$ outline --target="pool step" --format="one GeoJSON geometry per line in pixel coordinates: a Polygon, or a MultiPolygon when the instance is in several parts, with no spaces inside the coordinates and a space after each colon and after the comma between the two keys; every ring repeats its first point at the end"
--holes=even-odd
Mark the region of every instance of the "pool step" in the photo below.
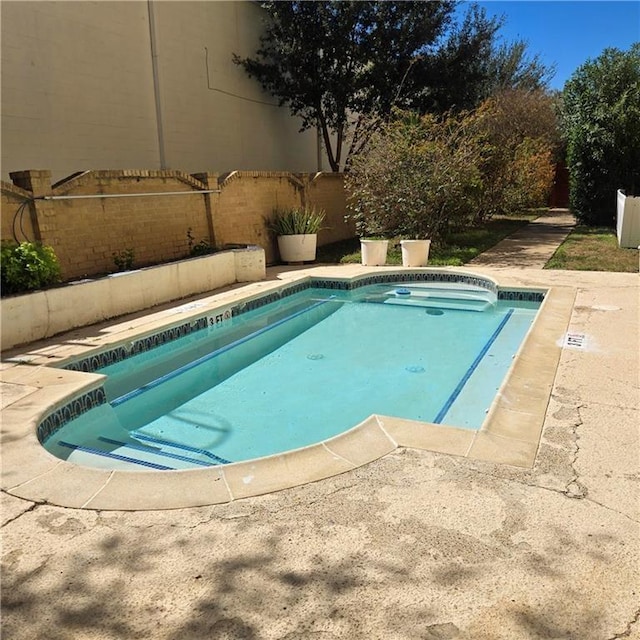
{"type": "Polygon", "coordinates": [[[99,468],[130,470],[131,469],[140,469],[144,467],[157,470],[172,470],[176,467],[172,467],[148,459],[126,455],[116,451],[107,450],[100,447],[95,447],[84,444],[77,444],[60,440],[56,443],[61,447],[73,450],[67,459],[68,460],[77,464],[99,468]]]}
{"type": "Polygon", "coordinates": [[[95,467],[128,470],[139,469],[172,470],[214,466],[230,462],[204,450],[147,436],[133,432],[131,440],[123,440],[105,436],[99,436],[93,440],[81,444],[59,439],[57,443],[62,449],[71,449],[72,452],[67,459],[78,464],[95,467]]]}
{"type": "Polygon", "coordinates": [[[130,434],[135,439],[152,444],[158,445],[164,449],[172,449],[184,452],[189,452],[203,457],[209,461],[204,464],[210,465],[213,464],[228,464],[232,462],[204,449],[181,443],[174,442],[148,435],[139,431],[134,431],[130,434]]]}
{"type": "Polygon", "coordinates": [[[161,459],[163,458],[187,462],[194,465],[205,466],[210,466],[214,463],[192,457],[183,455],[162,449],[152,448],[146,445],[135,442],[123,442],[113,439],[100,436],[98,439],[102,442],[115,445],[120,449],[127,449],[145,453],[147,455],[161,459]]]}
{"type": "Polygon", "coordinates": [[[470,311],[483,311],[495,305],[497,301],[497,294],[484,288],[471,285],[452,287],[446,284],[435,283],[423,284],[401,285],[393,289],[384,292],[382,302],[386,304],[392,304],[433,308],[470,311]]]}

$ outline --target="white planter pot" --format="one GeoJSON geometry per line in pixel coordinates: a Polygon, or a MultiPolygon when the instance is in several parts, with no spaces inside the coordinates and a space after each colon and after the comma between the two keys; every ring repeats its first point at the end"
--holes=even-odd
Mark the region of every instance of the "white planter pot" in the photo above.
{"type": "Polygon", "coordinates": [[[427,266],[431,240],[401,240],[402,262],[404,267],[418,267],[427,266]]]}
{"type": "Polygon", "coordinates": [[[294,235],[278,236],[278,247],[282,262],[297,262],[314,261],[316,257],[317,238],[317,234],[298,234],[294,235]]]}
{"type": "Polygon", "coordinates": [[[388,240],[366,240],[364,239],[360,241],[361,243],[361,261],[364,266],[377,266],[384,265],[386,261],[388,245],[388,240]]]}

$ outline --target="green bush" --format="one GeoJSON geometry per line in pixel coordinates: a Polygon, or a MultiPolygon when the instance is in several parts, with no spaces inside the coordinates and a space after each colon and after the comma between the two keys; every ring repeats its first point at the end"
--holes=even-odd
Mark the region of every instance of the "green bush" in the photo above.
{"type": "Polygon", "coordinates": [[[484,101],[477,110],[469,128],[472,140],[483,145],[480,168],[482,179],[481,195],[477,204],[477,220],[485,220],[494,215],[509,215],[528,209],[546,205],[553,183],[555,158],[560,151],[559,132],[554,97],[542,91],[505,90],[484,101]]]}
{"type": "Polygon", "coordinates": [[[394,118],[373,135],[365,151],[356,157],[345,179],[345,186],[348,196],[348,217],[354,220],[359,236],[371,236],[437,239],[450,229],[462,227],[472,219],[481,182],[479,167],[482,147],[473,137],[466,135],[471,117],[466,115],[438,118],[432,115],[419,116],[409,113],[396,112],[394,118]]]}
{"type": "Polygon", "coordinates": [[[17,243],[10,241],[3,241],[1,246],[0,257],[2,295],[6,295],[25,292],[40,289],[60,282],[61,269],[57,258],[52,248],[38,243],[27,242],[17,243]]]}
{"type": "Polygon", "coordinates": [[[135,258],[135,250],[132,248],[128,248],[112,254],[114,264],[119,272],[132,270],[135,258]]]}
{"type": "Polygon", "coordinates": [[[552,185],[554,166],[553,158],[558,144],[557,125],[553,100],[543,92],[505,91],[487,100],[474,112],[450,113],[440,117],[395,111],[393,118],[378,129],[362,152],[355,157],[345,179],[348,202],[348,217],[353,220],[359,236],[372,236],[440,239],[452,232],[489,219],[492,215],[517,213],[524,209],[545,204],[552,185]]]}
{"type": "Polygon", "coordinates": [[[570,207],[580,222],[590,226],[615,226],[616,203],[616,191],[621,188],[628,195],[640,195],[640,42],[635,44],[627,52],[614,49],[606,49],[596,60],[585,63],[572,76],[563,88],[563,130],[567,145],[567,156],[570,178],[570,207]]]}
{"type": "Polygon", "coordinates": [[[192,228],[190,226],[187,231],[187,235],[189,252],[189,257],[197,257],[211,254],[217,252],[217,248],[207,240],[203,239],[198,242],[197,243],[192,232],[192,228]]]}

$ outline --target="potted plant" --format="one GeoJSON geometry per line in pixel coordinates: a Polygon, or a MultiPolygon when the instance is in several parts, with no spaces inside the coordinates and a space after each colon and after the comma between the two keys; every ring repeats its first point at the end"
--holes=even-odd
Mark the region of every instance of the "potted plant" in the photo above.
{"type": "MultiPolygon", "coordinates": [[[[361,263],[365,266],[380,266],[386,264],[389,239],[393,234],[389,232],[387,216],[379,212],[373,199],[368,197],[368,193],[362,188],[357,194],[352,192],[346,219],[354,221],[357,233],[360,239],[361,257],[361,263]]],[[[354,184],[348,184],[348,188],[354,184]]]]}
{"type": "Polygon", "coordinates": [[[403,239],[400,241],[403,267],[417,267],[426,266],[428,262],[431,240],[429,239],[403,239]]]}
{"type": "Polygon", "coordinates": [[[381,266],[386,264],[389,240],[384,238],[368,237],[366,238],[360,238],[361,254],[361,263],[365,266],[381,266]]]}
{"type": "Polygon", "coordinates": [[[482,185],[479,167],[484,147],[479,143],[466,143],[474,121],[454,116],[440,117],[428,114],[424,116],[395,110],[390,119],[376,130],[363,149],[353,160],[344,180],[351,216],[359,226],[369,234],[369,227],[380,229],[380,234],[388,238],[402,238],[403,266],[426,266],[432,239],[436,239],[450,227],[459,226],[472,218],[482,185]]]}
{"type": "Polygon", "coordinates": [[[276,235],[281,261],[289,263],[298,263],[316,260],[317,234],[322,228],[325,216],[324,209],[317,212],[314,208],[304,207],[295,207],[275,211],[273,218],[267,220],[267,228],[276,235]]]}

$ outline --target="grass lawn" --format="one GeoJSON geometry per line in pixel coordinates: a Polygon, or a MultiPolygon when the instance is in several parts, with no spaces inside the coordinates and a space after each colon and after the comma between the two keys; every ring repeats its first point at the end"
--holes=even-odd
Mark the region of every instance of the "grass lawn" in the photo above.
{"type": "Polygon", "coordinates": [[[622,272],[639,272],[639,257],[637,249],[624,249],[619,247],[615,230],[609,228],[577,226],[555,253],[546,265],[545,269],[559,269],[622,272]]]}
{"type": "MultiPolygon", "coordinates": [[[[501,240],[540,215],[540,211],[512,216],[496,217],[477,227],[451,234],[438,244],[432,243],[429,256],[429,264],[435,266],[460,266],[496,244],[501,240]]],[[[359,238],[355,238],[319,247],[317,251],[317,262],[334,264],[343,263],[361,263],[359,238]]],[[[402,265],[401,251],[399,242],[390,241],[386,264],[395,265],[402,265]]]]}

